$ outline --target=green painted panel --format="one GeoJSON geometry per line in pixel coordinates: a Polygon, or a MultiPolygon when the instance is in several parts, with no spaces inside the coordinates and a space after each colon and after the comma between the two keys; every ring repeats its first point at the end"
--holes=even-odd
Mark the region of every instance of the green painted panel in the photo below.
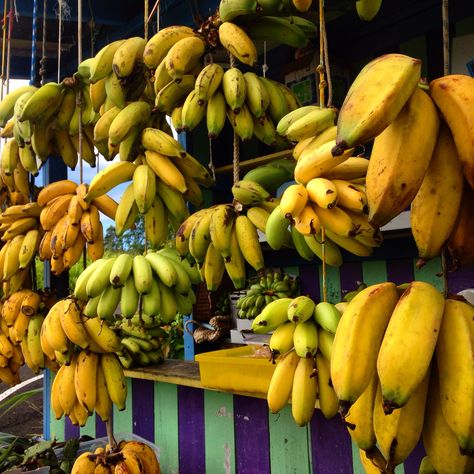
{"type": "MultiPolygon", "coordinates": [[[[414,267],[414,276],[415,280],[423,281],[431,284],[441,291],[445,290],[444,289],[444,284],[443,280],[442,273],[441,259],[438,257],[429,261],[420,269],[414,267]]],[[[416,258],[414,264],[414,266],[416,262],[416,258]]]]}
{"type": "Polygon", "coordinates": [[[113,408],[113,427],[115,433],[133,433],[132,412],[132,391],[131,380],[130,378],[126,378],[128,396],[127,397],[126,405],[126,409],[122,411],[118,410],[114,404],[113,408]]]}
{"type": "Polygon", "coordinates": [[[95,413],[91,416],[89,416],[85,426],[80,428],[80,434],[81,436],[86,435],[90,436],[93,438],[97,437],[96,436],[96,415],[95,413]]]}
{"type": "Polygon", "coordinates": [[[272,474],[303,474],[311,472],[310,453],[310,444],[308,441],[310,437],[310,430],[309,426],[304,428],[299,427],[295,424],[291,414],[291,406],[288,405],[276,415],[269,412],[270,459],[272,474]]]}
{"type": "MultiPolygon", "coordinates": [[[[327,295],[327,301],[331,303],[338,303],[341,299],[340,277],[340,273],[339,268],[326,265],[326,273],[327,295]]],[[[318,268],[320,280],[320,296],[322,302],[323,300],[323,279],[322,264],[318,268]]]]}
{"type": "Polygon", "coordinates": [[[288,274],[290,275],[294,275],[299,276],[299,267],[297,266],[286,266],[282,268],[282,270],[283,272],[288,274]]]}
{"type": "Polygon", "coordinates": [[[233,395],[228,393],[215,392],[211,391],[204,391],[205,440],[205,448],[206,472],[211,473],[225,472],[227,474],[235,473],[235,447],[233,409],[233,395]]]}
{"type": "Polygon", "coordinates": [[[365,474],[365,470],[360,459],[359,449],[356,443],[352,442],[352,451],[353,473],[356,474],[365,474]]]}
{"type": "Polygon", "coordinates": [[[159,459],[162,471],[171,474],[177,474],[179,471],[179,450],[178,427],[178,408],[177,385],[160,382],[154,383],[154,409],[155,431],[155,443],[159,450],[159,459]]]}
{"type": "Polygon", "coordinates": [[[403,474],[405,473],[404,466],[405,465],[402,464],[398,465],[395,469],[395,474],[403,474]]]}
{"type": "MultiPolygon", "coordinates": [[[[50,403],[48,403],[48,408],[50,411],[50,435],[51,439],[56,439],[61,441],[64,440],[65,426],[65,417],[63,416],[60,420],[56,420],[55,415],[50,403]]],[[[51,371],[47,371],[50,375],[51,382],[49,386],[51,387],[54,379],[54,373],[51,371]]],[[[48,401],[50,398],[50,393],[48,393],[48,401]]]]}
{"type": "Polygon", "coordinates": [[[363,280],[368,286],[386,281],[387,281],[387,277],[386,262],[381,260],[379,261],[371,261],[363,262],[362,264],[363,280]]]}

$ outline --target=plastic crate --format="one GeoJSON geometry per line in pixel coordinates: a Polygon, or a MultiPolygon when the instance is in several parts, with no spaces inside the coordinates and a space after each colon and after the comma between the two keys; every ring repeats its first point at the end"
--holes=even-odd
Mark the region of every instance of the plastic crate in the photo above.
{"type": "Polygon", "coordinates": [[[261,346],[249,345],[243,347],[233,348],[198,354],[194,358],[199,362],[200,376],[202,385],[206,387],[227,391],[232,391],[253,393],[260,394],[266,394],[268,390],[269,384],[275,368],[275,365],[268,359],[264,357],[252,357],[261,346]]]}

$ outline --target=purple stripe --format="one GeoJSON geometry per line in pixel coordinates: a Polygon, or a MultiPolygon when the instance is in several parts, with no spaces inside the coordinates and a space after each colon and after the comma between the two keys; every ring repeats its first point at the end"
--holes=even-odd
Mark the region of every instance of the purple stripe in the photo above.
{"type": "MultiPolygon", "coordinates": [[[[106,424],[103,422],[98,414],[96,414],[96,438],[104,437],[107,436],[106,428],[106,424]]],[[[111,416],[112,418],[112,413],[111,416]]]]}
{"type": "Polygon", "coordinates": [[[400,284],[410,282],[414,279],[413,259],[406,258],[402,259],[386,260],[387,273],[387,277],[388,281],[394,282],[396,285],[400,284]]]}
{"type": "Polygon", "coordinates": [[[179,436],[179,468],[181,473],[191,473],[196,474],[205,473],[205,442],[204,419],[204,391],[200,389],[182,386],[178,386],[178,414],[179,436]]]}
{"type": "Polygon", "coordinates": [[[65,440],[67,440],[73,438],[79,438],[80,436],[80,427],[77,425],[73,425],[70,420],[68,416],[65,416],[65,440]]]}
{"type": "Polygon", "coordinates": [[[311,431],[312,456],[313,470],[313,474],[347,474],[353,472],[351,440],[348,433],[339,416],[327,421],[320,410],[316,410],[310,425],[311,431]]]}
{"type": "Polygon", "coordinates": [[[266,474],[270,472],[268,411],[266,400],[234,395],[234,418],[235,440],[235,454],[237,467],[236,471],[240,474],[266,474]]]}
{"type": "Polygon", "coordinates": [[[457,293],[461,290],[474,287],[474,265],[462,267],[458,270],[454,272],[448,272],[449,293],[457,293]]]}
{"type": "Polygon", "coordinates": [[[417,445],[407,458],[404,463],[404,470],[405,474],[419,474],[419,466],[424,456],[426,455],[421,439],[420,440],[417,445]]]}
{"type": "Polygon", "coordinates": [[[319,280],[318,265],[305,265],[300,267],[300,272],[301,294],[310,296],[313,300],[318,301],[320,300],[320,285],[319,280]]]}
{"type": "Polygon", "coordinates": [[[342,266],[340,270],[340,282],[342,295],[350,291],[357,289],[359,282],[363,281],[362,263],[359,261],[355,261],[351,262],[345,262],[342,266]]]}
{"type": "Polygon", "coordinates": [[[133,433],[138,435],[153,443],[154,440],[154,384],[152,381],[137,379],[132,379],[132,405],[133,433]]]}

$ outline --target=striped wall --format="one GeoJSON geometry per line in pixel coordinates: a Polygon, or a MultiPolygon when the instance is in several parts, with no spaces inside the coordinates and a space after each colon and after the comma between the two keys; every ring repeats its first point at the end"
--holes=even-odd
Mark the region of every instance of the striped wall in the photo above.
{"type": "MultiPolygon", "coordinates": [[[[310,425],[304,428],[297,427],[292,420],[290,406],[275,416],[267,411],[266,400],[157,382],[134,379],[128,381],[129,397],[127,410],[120,412],[115,410],[113,416],[115,433],[132,432],[155,443],[159,449],[163,473],[222,473],[257,474],[262,473],[291,474],[364,474],[358,453],[340,419],[325,420],[320,411],[316,412],[310,425]]],[[[434,260],[418,271],[414,259],[402,257],[386,260],[348,261],[339,269],[328,268],[327,292],[329,300],[337,301],[344,292],[354,289],[358,280],[370,284],[390,280],[398,284],[416,279],[430,282],[442,290],[440,260],[434,260]]],[[[105,436],[105,425],[97,418],[91,417],[86,426],[80,429],[63,420],[57,421],[48,410],[45,416],[45,436],[62,439],[86,434],[94,437],[105,436]]],[[[298,267],[284,267],[286,271],[300,275],[303,292],[317,299],[321,296],[321,266],[306,263],[298,267]]],[[[449,286],[452,293],[474,286],[474,268],[465,268],[449,275],[449,286]]],[[[404,464],[396,469],[397,474],[417,474],[419,462],[423,455],[423,447],[419,445],[404,464]]],[[[45,383],[46,399],[49,392],[50,380],[45,383]]]]}

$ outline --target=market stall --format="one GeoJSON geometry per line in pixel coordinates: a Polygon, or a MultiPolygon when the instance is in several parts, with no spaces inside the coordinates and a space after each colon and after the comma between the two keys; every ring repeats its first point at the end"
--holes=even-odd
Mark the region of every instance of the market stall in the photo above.
{"type": "MultiPolygon", "coordinates": [[[[159,472],[144,459],[155,452],[162,472],[317,473],[473,473],[472,301],[459,295],[474,283],[472,134],[474,91],[471,50],[474,28],[474,7],[463,2],[427,1],[398,7],[362,0],[349,7],[342,2],[240,2],[224,0],[210,4],[162,2],[127,11],[133,18],[125,28],[114,12],[109,33],[100,39],[85,31],[81,1],[77,6],[77,53],[65,52],[63,71],[58,63],[58,81],[48,81],[43,66],[40,85],[36,83],[36,31],[33,36],[31,84],[4,95],[0,104],[2,197],[0,266],[3,270],[3,294],[0,333],[0,379],[14,386],[22,362],[38,373],[44,369],[44,439],[72,440],[84,435],[108,441],[105,452],[91,444],[71,472],[159,472]],[[38,284],[36,258],[45,263],[44,286],[38,284]],[[41,169],[47,170],[43,188],[33,181],[41,169]],[[80,170],[78,180],[67,179],[66,168],[80,170]],[[90,166],[98,171],[89,181],[84,174],[90,166]],[[126,441],[132,432],[143,444],[126,441]]],[[[44,67],[47,6],[45,1],[42,27],[44,67]]],[[[105,23],[107,11],[95,11],[105,23]]]]}

